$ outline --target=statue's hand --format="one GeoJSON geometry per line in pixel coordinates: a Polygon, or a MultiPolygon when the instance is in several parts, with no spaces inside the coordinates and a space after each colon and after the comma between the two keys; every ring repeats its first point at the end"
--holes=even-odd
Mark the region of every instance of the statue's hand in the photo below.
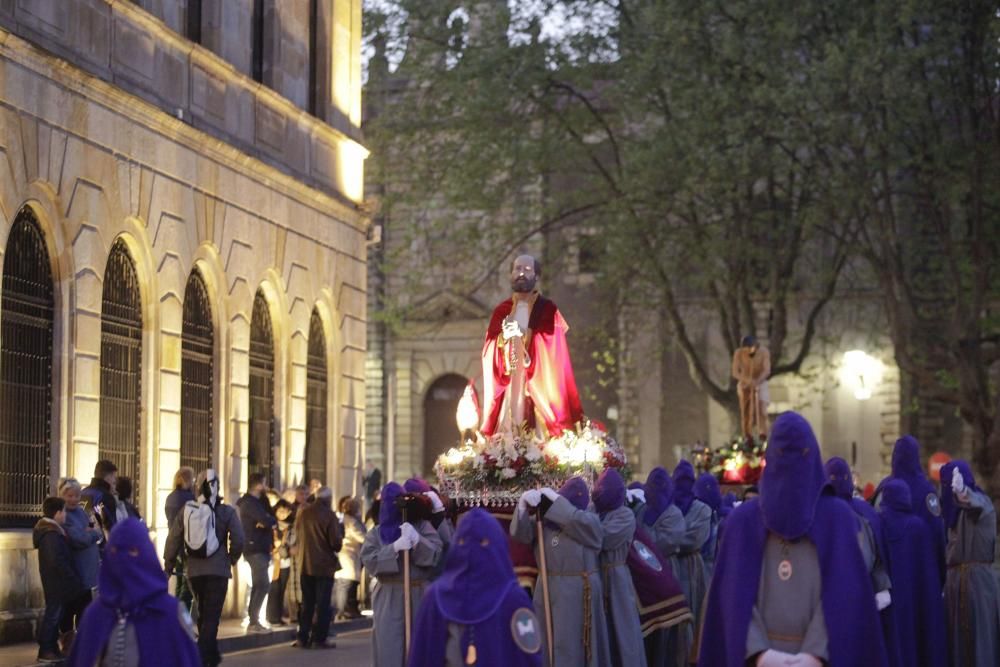
{"type": "Polygon", "coordinates": [[[516,320],[510,319],[504,321],[502,332],[505,339],[510,340],[514,338],[521,337],[523,334],[516,320]]]}

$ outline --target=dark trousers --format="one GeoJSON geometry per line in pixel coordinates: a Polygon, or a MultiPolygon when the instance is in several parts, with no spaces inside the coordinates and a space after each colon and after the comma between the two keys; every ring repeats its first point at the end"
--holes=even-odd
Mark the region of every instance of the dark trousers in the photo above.
{"type": "Polygon", "coordinates": [[[191,611],[193,602],[193,595],[189,584],[185,575],[185,560],[183,554],[178,557],[173,573],[176,579],[175,597],[185,605],[189,612],[191,611]]]}
{"type": "Polygon", "coordinates": [[[347,579],[335,579],[335,598],[336,608],[339,614],[346,615],[360,616],[358,597],[359,582],[347,579]]]}
{"type": "Polygon", "coordinates": [[[275,624],[283,622],[284,601],[286,587],[289,580],[290,568],[280,568],[279,579],[271,581],[267,604],[266,614],[267,620],[270,624],[275,624]]]}
{"type": "Polygon", "coordinates": [[[59,641],[59,628],[63,613],[66,606],[61,600],[56,599],[48,600],[47,598],[43,615],[38,627],[38,641],[40,652],[45,651],[50,651],[59,652],[58,639],[59,641]]]}
{"type": "Polygon", "coordinates": [[[222,661],[217,642],[218,630],[228,586],[228,578],[220,576],[199,576],[188,579],[198,611],[197,625],[198,629],[198,646],[203,665],[207,667],[214,667],[222,661]]]}
{"type": "Polygon", "coordinates": [[[76,629],[79,625],[83,614],[92,599],[92,593],[89,589],[72,600],[63,607],[63,613],[59,628],[60,632],[65,633],[76,629]]]}
{"type": "Polygon", "coordinates": [[[331,597],[333,585],[333,577],[314,577],[303,573],[300,578],[303,601],[299,616],[298,641],[304,645],[308,644],[310,637],[313,644],[321,644],[325,642],[329,632],[331,617],[331,597]],[[316,617],[314,626],[313,621],[314,612],[316,617]]]}
{"type": "Polygon", "coordinates": [[[251,553],[244,556],[251,567],[251,590],[249,600],[248,616],[251,623],[259,623],[261,607],[270,590],[270,555],[262,553],[251,553]]]}

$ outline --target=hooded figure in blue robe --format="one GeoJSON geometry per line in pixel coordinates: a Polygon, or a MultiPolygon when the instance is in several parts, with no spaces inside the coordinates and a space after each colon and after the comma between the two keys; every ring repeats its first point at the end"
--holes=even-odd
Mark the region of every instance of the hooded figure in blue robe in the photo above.
{"type": "Polygon", "coordinates": [[[941,468],[942,508],[948,532],[947,557],[948,568],[945,595],[951,664],[955,667],[1000,665],[1000,584],[993,568],[996,546],[997,524],[995,509],[989,496],[977,486],[971,469],[967,462],[957,459],[946,464],[941,468]]]}
{"type": "Polygon", "coordinates": [[[169,665],[179,667],[199,667],[202,663],[186,608],[167,592],[167,579],[145,525],[137,519],[129,518],[116,524],[112,530],[103,555],[98,581],[99,595],[85,610],[68,662],[72,666],[89,667],[100,664],[145,665],[169,665]]]}
{"type": "Polygon", "coordinates": [[[441,576],[427,589],[415,620],[414,637],[418,638],[409,654],[408,667],[439,667],[469,664],[468,658],[474,658],[474,664],[484,667],[537,667],[543,664],[542,627],[532,608],[532,601],[519,585],[509,553],[506,534],[497,520],[484,509],[476,508],[461,517],[441,576]]]}
{"type": "Polygon", "coordinates": [[[716,554],[719,528],[722,518],[722,504],[723,500],[718,482],[714,475],[707,471],[698,476],[694,489],[695,497],[707,505],[712,511],[709,537],[706,541],[701,550],[706,573],[706,582],[710,582],[713,573],[716,554]]]}
{"type": "Polygon", "coordinates": [[[692,464],[685,460],[681,460],[673,472],[674,494],[674,502],[684,516],[684,531],[678,544],[678,548],[672,557],[674,569],[685,593],[694,619],[700,619],[700,612],[707,589],[708,579],[702,554],[702,549],[711,536],[712,528],[712,510],[695,496],[695,472],[692,464]]]}
{"type": "Polygon", "coordinates": [[[892,582],[892,617],[895,628],[895,648],[898,658],[895,664],[908,667],[935,667],[948,664],[943,602],[937,582],[937,568],[931,540],[921,520],[913,513],[910,489],[903,480],[889,480],[883,485],[880,510],[883,541],[887,549],[887,561],[892,582]]]}
{"type": "Polygon", "coordinates": [[[857,540],[857,521],[851,509],[828,490],[818,443],[808,422],[797,413],[785,412],[775,421],[769,441],[759,497],[745,502],[727,518],[726,536],[720,545],[714,578],[705,610],[698,664],[703,667],[743,667],[747,664],[782,664],[795,655],[801,664],[834,667],[886,667],[887,661],[873,591],[857,540]]]}
{"type": "Polygon", "coordinates": [[[939,580],[943,587],[945,576],[945,531],[941,508],[940,499],[933,484],[928,480],[921,465],[919,442],[911,435],[906,435],[897,440],[894,447],[891,464],[892,474],[881,482],[876,490],[873,504],[879,506],[881,499],[881,491],[887,481],[893,479],[899,479],[906,483],[910,490],[914,514],[923,520],[931,536],[935,557],[938,564],[939,580]]]}

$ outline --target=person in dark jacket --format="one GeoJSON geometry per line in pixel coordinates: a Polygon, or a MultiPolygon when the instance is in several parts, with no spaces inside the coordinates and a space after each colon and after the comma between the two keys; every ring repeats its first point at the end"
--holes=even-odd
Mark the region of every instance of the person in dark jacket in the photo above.
{"type": "MultiPolygon", "coordinates": [[[[173,523],[176,516],[180,513],[187,502],[195,500],[195,495],[193,491],[195,476],[193,468],[186,466],[181,466],[174,475],[173,483],[174,489],[167,497],[164,508],[168,529],[173,523]]],[[[185,554],[181,553],[177,559],[177,563],[173,571],[168,573],[175,576],[175,595],[186,607],[190,611],[192,606],[193,596],[184,573],[185,554]]]]}
{"type": "Polygon", "coordinates": [[[299,565],[303,603],[300,611],[298,635],[294,647],[330,648],[334,645],[326,644],[331,618],[331,598],[334,574],[340,567],[338,555],[342,545],[342,539],[339,522],[332,508],[333,491],[324,485],[316,493],[316,501],[300,509],[296,518],[295,526],[298,542],[297,556],[299,565]],[[313,621],[314,613],[316,621],[314,626],[313,621]]]}
{"type": "MultiPolygon", "coordinates": [[[[244,537],[241,523],[235,510],[222,502],[222,498],[219,494],[219,480],[213,468],[199,473],[196,485],[199,495],[196,501],[201,504],[208,504],[213,510],[218,549],[205,557],[188,556],[186,560],[186,574],[195,598],[197,612],[198,646],[204,666],[214,667],[222,661],[216,640],[232,568],[243,553],[244,537]]],[[[180,511],[171,524],[164,555],[166,572],[174,569],[178,556],[184,551],[184,512],[180,511]]]]}
{"type": "Polygon", "coordinates": [[[109,460],[99,460],[95,466],[94,476],[91,481],[90,485],[83,490],[82,495],[85,510],[95,516],[104,533],[105,543],[110,532],[117,520],[117,500],[115,494],[115,489],[117,482],[117,466],[109,460]]]}
{"type": "Polygon", "coordinates": [[[43,503],[43,516],[33,528],[33,545],[38,551],[39,571],[45,597],[45,611],[39,627],[38,638],[39,647],[38,660],[45,663],[58,662],[65,659],[58,646],[59,626],[64,608],[84,593],[84,587],[74,568],[72,555],[68,538],[63,527],[65,520],[65,500],[57,497],[48,497],[43,503]]]}
{"type": "Polygon", "coordinates": [[[236,502],[246,542],[244,556],[250,566],[252,579],[248,610],[249,622],[247,632],[266,632],[267,628],[260,622],[261,607],[270,590],[270,565],[273,546],[273,531],[277,523],[265,495],[265,476],[260,473],[252,473],[248,479],[247,493],[236,502]]]}
{"type": "Polygon", "coordinates": [[[127,477],[118,477],[115,487],[118,517],[118,521],[122,521],[126,518],[134,518],[141,521],[143,520],[137,508],[131,501],[133,494],[133,484],[131,479],[127,477]]]}

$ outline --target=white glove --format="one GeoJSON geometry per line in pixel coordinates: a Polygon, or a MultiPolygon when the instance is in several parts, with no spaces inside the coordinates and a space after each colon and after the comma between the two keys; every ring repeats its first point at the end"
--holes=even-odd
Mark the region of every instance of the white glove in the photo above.
{"type": "Polygon", "coordinates": [[[559,495],[556,491],[548,487],[544,487],[546,488],[541,489],[541,494],[545,497],[552,502],[555,502],[559,495]]]}
{"type": "Polygon", "coordinates": [[[393,547],[396,552],[412,549],[419,541],[419,535],[415,528],[408,522],[405,522],[400,525],[401,535],[397,540],[393,542],[393,547]]]}
{"type": "Polygon", "coordinates": [[[524,492],[519,500],[518,505],[519,510],[523,513],[526,512],[528,507],[537,507],[541,501],[541,491],[536,489],[532,489],[524,492]]]}
{"type": "Polygon", "coordinates": [[[891,595],[889,590],[883,590],[876,593],[875,598],[876,604],[878,611],[883,610],[891,604],[891,595]]]}
{"type": "Polygon", "coordinates": [[[756,667],[786,667],[790,665],[796,665],[796,661],[797,656],[772,649],[769,649],[758,655],[756,662],[756,667]]]}
{"type": "Polygon", "coordinates": [[[799,653],[792,657],[792,661],[786,664],[796,667],[822,667],[822,662],[813,655],[805,653],[799,653]]]}
{"type": "Polygon", "coordinates": [[[514,338],[521,337],[523,334],[516,320],[511,319],[504,321],[502,328],[503,337],[507,340],[510,340],[514,338]]]}
{"type": "Polygon", "coordinates": [[[644,504],[646,503],[644,489],[632,489],[626,491],[627,502],[630,503],[637,501],[644,504]]]}
{"type": "Polygon", "coordinates": [[[962,472],[956,468],[952,471],[953,473],[951,485],[952,490],[955,495],[962,495],[966,488],[962,472]]]}
{"type": "Polygon", "coordinates": [[[432,506],[432,513],[439,513],[445,510],[444,506],[438,494],[433,491],[429,491],[422,494],[431,500],[432,506]]]}

